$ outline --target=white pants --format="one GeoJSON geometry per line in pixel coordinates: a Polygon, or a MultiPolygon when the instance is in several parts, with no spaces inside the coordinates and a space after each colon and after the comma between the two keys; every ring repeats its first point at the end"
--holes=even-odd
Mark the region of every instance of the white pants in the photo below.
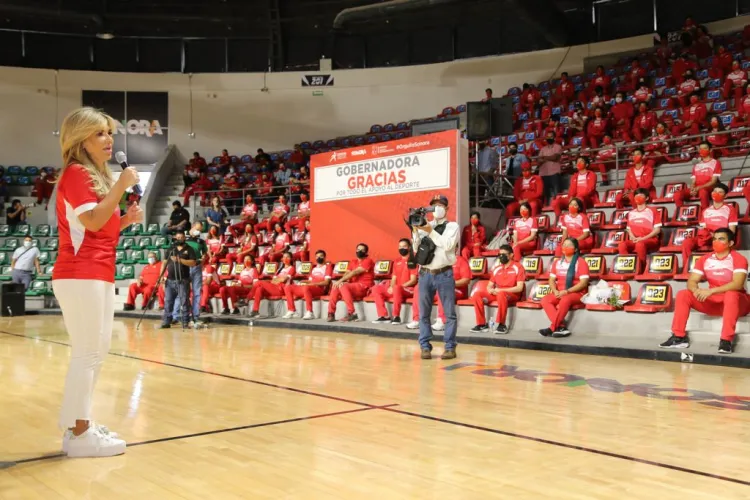
{"type": "Polygon", "coordinates": [[[62,407],[59,424],[62,429],[75,427],[76,420],[91,420],[92,396],[104,358],[108,353],[111,341],[114,315],[114,301],[115,289],[113,283],[96,280],[61,279],[53,281],[53,289],[62,311],[64,323],[71,342],[71,357],[65,385],[62,407]]]}

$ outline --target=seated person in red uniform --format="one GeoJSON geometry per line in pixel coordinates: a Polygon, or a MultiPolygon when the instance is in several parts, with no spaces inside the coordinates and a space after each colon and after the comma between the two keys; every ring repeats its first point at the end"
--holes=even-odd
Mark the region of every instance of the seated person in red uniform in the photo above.
{"type": "Polygon", "coordinates": [[[648,83],[645,78],[640,78],[637,84],[636,89],[634,93],[634,99],[637,104],[644,103],[649,103],[653,97],[653,90],[649,87],[648,83]]]}
{"type": "Polygon", "coordinates": [[[707,208],[710,202],[711,194],[715,186],[719,181],[722,171],[722,166],[720,161],[711,157],[711,144],[705,141],[700,143],[699,148],[700,161],[693,166],[690,184],[688,188],[677,191],[674,195],[674,202],[677,208],[681,207],[687,201],[698,199],[700,200],[701,209],[707,208]]]}
{"type": "Polygon", "coordinates": [[[273,279],[269,281],[258,280],[253,287],[253,308],[249,315],[250,318],[259,316],[259,309],[262,298],[275,296],[278,297],[285,297],[285,287],[292,285],[296,272],[291,253],[286,251],[282,257],[280,266],[273,279]]]}
{"type": "Polygon", "coordinates": [[[405,238],[398,241],[400,258],[394,260],[391,280],[383,282],[372,288],[371,295],[374,299],[378,316],[378,318],[372,322],[376,324],[389,323],[396,325],[401,325],[400,310],[406,299],[413,297],[418,278],[418,270],[416,265],[412,268],[408,268],[408,259],[412,247],[411,240],[405,238]],[[388,313],[385,302],[392,298],[393,308],[392,318],[388,313]]]}
{"type": "Polygon", "coordinates": [[[730,136],[725,133],[725,128],[721,119],[719,116],[712,116],[709,121],[708,130],[705,137],[706,141],[710,143],[712,147],[712,156],[717,159],[722,157],[728,152],[726,147],[729,141],[730,136]]]}
{"type": "Polygon", "coordinates": [[[473,302],[476,320],[476,325],[469,332],[477,333],[490,331],[485,314],[485,303],[489,305],[496,303],[498,308],[496,319],[497,325],[493,333],[500,334],[507,334],[509,330],[506,324],[508,307],[521,299],[525,286],[525,270],[521,264],[513,260],[511,247],[507,245],[502,245],[499,250],[498,258],[492,270],[490,279],[485,290],[476,290],[471,297],[473,302]]]}
{"type": "Polygon", "coordinates": [[[650,110],[647,103],[640,103],[638,106],[638,115],[634,118],[633,125],[633,137],[636,142],[642,142],[651,135],[657,124],[658,118],[654,112],[650,110]]]}
{"type": "Polygon", "coordinates": [[[613,144],[612,139],[609,135],[605,135],[603,139],[601,148],[596,154],[595,163],[591,167],[591,171],[600,173],[602,181],[602,185],[609,185],[607,170],[616,166],[617,150],[616,146],[613,144]]]}
{"type": "MultiPolygon", "coordinates": [[[[469,297],[468,288],[472,278],[472,274],[468,260],[464,259],[461,255],[457,255],[456,262],[453,266],[453,271],[455,283],[455,294],[456,300],[461,300],[469,297]]],[[[412,321],[406,325],[407,329],[419,329],[419,306],[418,287],[415,287],[412,308],[412,321]]],[[[436,293],[438,309],[436,322],[431,325],[432,331],[443,331],[445,328],[446,319],[443,307],[436,293]]]]}
{"type": "Polygon", "coordinates": [[[630,135],[634,113],[634,109],[633,104],[625,99],[625,94],[622,92],[617,92],[615,98],[615,105],[609,110],[612,118],[612,122],[614,126],[614,134],[615,138],[623,140],[627,142],[631,140],[630,135]]]}
{"type": "Polygon", "coordinates": [[[269,219],[258,224],[256,228],[257,230],[264,229],[267,231],[273,230],[275,224],[280,223],[282,227],[286,224],[287,218],[291,210],[287,202],[286,196],[281,195],[275,203],[269,219]]]}
{"type": "Polygon", "coordinates": [[[628,212],[626,230],[628,238],[620,242],[618,248],[619,254],[623,255],[635,252],[642,267],[637,271],[642,272],[645,267],[648,253],[658,250],[660,243],[660,235],[662,224],[657,211],[653,208],[647,206],[650,196],[649,190],[642,188],[637,188],[633,197],[634,208],[628,212]]]}
{"type": "Polygon", "coordinates": [[[291,235],[294,229],[301,231],[304,229],[304,222],[310,219],[310,204],[307,192],[302,192],[300,195],[300,202],[297,208],[297,215],[290,218],[286,224],[286,229],[291,235]]]}
{"type": "Polygon", "coordinates": [[[461,238],[462,247],[461,254],[467,260],[473,257],[479,257],[486,248],[487,241],[485,228],[481,223],[479,212],[472,212],[470,218],[470,224],[464,227],[461,238]]]}
{"type": "Polygon", "coordinates": [[[681,349],[690,347],[690,341],[686,329],[689,314],[692,309],[707,315],[723,317],[723,323],[719,345],[719,353],[728,354],[733,353],[736,336],[736,324],[739,318],[747,315],[750,311],[750,296],[746,293],[745,286],[748,270],[748,261],[734,249],[735,235],[729,228],[721,228],[714,231],[712,242],[713,252],[704,256],[699,259],[690,275],[686,289],[677,293],[671,335],[660,347],[681,349]],[[699,285],[702,280],[707,281],[708,287],[702,289],[699,285]]]}
{"type": "Polygon", "coordinates": [[[748,77],[746,72],[741,67],[739,61],[735,60],[732,63],[732,71],[727,76],[723,88],[724,99],[728,100],[734,98],[736,108],[739,109],[743,95],[746,92],[744,90],[748,82],[748,77]]]}
{"type": "Polygon", "coordinates": [[[336,305],[339,299],[344,300],[347,310],[347,315],[341,321],[359,321],[354,308],[354,301],[363,299],[368,293],[374,282],[374,261],[368,257],[369,246],[361,242],[356,249],[356,258],[349,262],[348,269],[344,276],[333,282],[328,305],[327,322],[335,322],[336,305]]]}
{"type": "Polygon", "coordinates": [[[692,103],[692,96],[698,96],[700,91],[700,83],[694,78],[694,74],[692,70],[689,70],[684,73],[683,80],[678,85],[677,99],[680,107],[687,107],[689,98],[692,103]]]}
{"type": "MultiPolygon", "coordinates": [[[[591,233],[589,220],[584,208],[583,210],[581,200],[577,198],[570,199],[568,207],[568,212],[560,217],[558,224],[562,231],[562,241],[569,239],[575,239],[577,243],[576,248],[583,254],[591,252],[594,244],[594,239],[591,233]]],[[[558,245],[555,251],[555,257],[562,257],[563,245],[558,245]]]]}
{"type": "Polygon", "coordinates": [[[216,272],[216,268],[208,262],[202,267],[202,282],[201,301],[200,306],[203,311],[210,313],[209,300],[214,295],[220,293],[221,289],[221,283],[216,272]]]}
{"type": "Polygon", "coordinates": [[[302,233],[297,233],[294,239],[296,243],[302,245],[297,247],[297,251],[293,255],[294,261],[303,261],[305,262],[309,260],[309,247],[311,238],[310,233],[310,218],[304,220],[304,228],[302,233]]]}
{"type": "Polygon", "coordinates": [[[222,238],[219,234],[218,227],[212,226],[209,230],[208,235],[206,240],[208,261],[210,264],[217,265],[223,259],[226,254],[226,248],[222,238]]]}
{"type": "Polygon", "coordinates": [[[672,136],[689,135],[691,136],[700,134],[701,129],[706,127],[707,108],[704,103],[699,102],[699,96],[697,92],[690,96],[690,103],[683,108],[680,124],[675,123],[672,129],[672,136]]]}
{"type": "Polygon", "coordinates": [[[148,252],[148,264],[143,268],[139,277],[136,281],[130,285],[128,296],[123,308],[124,311],[131,311],[135,309],[135,300],[138,295],[143,294],[143,302],[142,309],[146,310],[149,304],[152,295],[156,287],[161,268],[161,263],[157,261],[157,256],[155,252],[148,252]]]}
{"type": "Polygon", "coordinates": [[[636,204],[634,197],[636,190],[643,188],[648,192],[649,199],[655,197],[655,189],[653,183],[654,174],[653,169],[649,166],[644,164],[644,151],[639,147],[633,151],[633,163],[626,173],[624,187],[623,191],[616,196],[616,207],[619,209],[625,209],[626,205],[635,206],[636,204]]]}
{"type": "Polygon", "coordinates": [[[521,177],[515,180],[514,187],[514,201],[507,205],[506,210],[506,214],[507,218],[515,217],[518,213],[521,204],[525,203],[529,205],[531,213],[534,217],[540,213],[542,206],[543,189],[544,187],[541,176],[532,174],[531,166],[529,162],[523,162],[521,166],[521,177]]]}
{"type": "Polygon", "coordinates": [[[550,270],[549,281],[552,291],[542,299],[541,304],[551,323],[550,327],[539,331],[540,335],[547,337],[551,336],[557,338],[572,335],[565,322],[566,316],[572,306],[581,302],[582,297],[587,293],[589,281],[589,268],[578,247],[578,241],[573,238],[567,238],[561,243],[563,257],[554,260],[550,270]]]}
{"type": "Polygon", "coordinates": [[[257,223],[257,217],[258,209],[256,203],[255,203],[251,194],[247,194],[245,198],[245,204],[240,213],[240,221],[230,226],[229,229],[230,233],[234,236],[236,242],[240,236],[248,223],[254,225],[257,223]]]}
{"type": "Polygon", "coordinates": [[[600,143],[605,135],[608,135],[610,123],[605,115],[602,107],[596,107],[594,111],[594,115],[593,119],[589,120],[587,125],[586,136],[589,146],[594,149],[598,148],[600,143]]]}
{"type": "Polygon", "coordinates": [[[582,210],[593,208],[594,204],[599,202],[599,197],[596,190],[597,180],[597,174],[588,169],[590,161],[587,157],[580,156],[576,161],[576,166],[577,172],[572,175],[570,181],[570,186],[567,194],[559,196],[554,203],[554,211],[558,218],[568,205],[569,200],[573,198],[578,198],[581,203],[580,208],[582,210]]]}
{"type": "Polygon", "coordinates": [[[331,282],[333,270],[332,264],[326,262],[326,252],[323,250],[318,250],[315,255],[315,267],[313,267],[307,280],[293,285],[289,285],[285,287],[285,295],[287,303],[287,312],[282,318],[289,319],[299,318],[299,314],[296,312],[295,299],[304,298],[306,311],[303,317],[304,320],[311,320],[315,318],[312,308],[313,306],[312,301],[321,297],[326,293],[331,282]]]}
{"type": "Polygon", "coordinates": [[[522,203],[520,211],[521,217],[514,220],[512,228],[513,255],[516,262],[520,262],[524,255],[532,254],[537,248],[538,240],[537,236],[538,228],[538,222],[536,217],[531,216],[531,210],[528,203],[522,203]]]}
{"type": "Polygon", "coordinates": [[[279,262],[284,254],[289,251],[291,243],[291,237],[283,229],[282,223],[278,222],[273,227],[274,232],[270,237],[270,239],[273,243],[270,251],[259,258],[260,266],[264,266],[266,262],[279,262]]]}
{"type": "Polygon", "coordinates": [[[702,211],[699,220],[699,227],[695,238],[686,238],[682,244],[682,249],[683,263],[687,261],[693,251],[709,251],[713,236],[714,231],[721,228],[729,228],[733,233],[736,232],[738,223],[738,215],[734,206],[726,204],[724,200],[729,191],[728,187],[722,183],[717,183],[711,192],[712,204],[702,211]]]}
{"type": "Polygon", "coordinates": [[[668,161],[667,155],[669,154],[670,146],[669,140],[671,136],[668,131],[668,128],[665,122],[658,122],[656,125],[656,135],[649,138],[645,148],[647,166],[651,167],[652,169],[668,161]]]}
{"type": "Polygon", "coordinates": [[[239,305],[241,299],[246,299],[253,296],[254,288],[255,283],[259,280],[260,274],[255,264],[254,255],[248,254],[244,258],[243,263],[243,267],[238,280],[228,283],[220,288],[220,295],[223,306],[222,314],[226,315],[230,314],[228,301],[231,299],[233,307],[232,314],[236,315],[240,314],[239,305]]]}
{"type": "Polygon", "coordinates": [[[258,240],[253,228],[252,223],[246,223],[244,233],[237,241],[237,251],[233,253],[228,254],[225,260],[228,263],[240,263],[244,261],[246,256],[251,255],[255,257],[257,253],[258,240]]]}

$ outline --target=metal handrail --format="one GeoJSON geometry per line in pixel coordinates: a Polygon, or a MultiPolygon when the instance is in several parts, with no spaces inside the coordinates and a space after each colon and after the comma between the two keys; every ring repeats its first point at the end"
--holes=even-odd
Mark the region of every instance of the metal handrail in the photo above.
{"type": "MultiPolygon", "coordinates": [[[[264,187],[247,187],[228,190],[224,189],[200,191],[197,191],[192,194],[192,199],[191,206],[193,210],[193,216],[196,216],[198,207],[208,209],[200,204],[199,200],[203,194],[209,199],[221,193],[236,192],[241,192],[240,197],[224,198],[222,200],[226,209],[226,201],[234,201],[239,200],[239,204],[236,204],[239,210],[243,207],[246,194],[252,194],[256,204],[260,200],[271,200],[276,199],[283,194],[290,200],[294,193],[291,192],[292,187],[300,187],[309,192],[309,181],[297,183],[271,187],[272,194],[266,195],[258,195],[257,191],[268,189],[264,187]],[[283,189],[283,193],[279,191],[283,189]]],[[[259,205],[259,214],[262,209],[259,205]]],[[[230,216],[235,215],[230,213],[230,216]]]]}

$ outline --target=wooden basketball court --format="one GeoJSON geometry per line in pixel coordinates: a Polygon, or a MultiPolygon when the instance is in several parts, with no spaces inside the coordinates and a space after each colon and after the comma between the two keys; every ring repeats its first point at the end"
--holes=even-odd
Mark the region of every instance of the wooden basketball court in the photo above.
{"type": "Polygon", "coordinates": [[[61,457],[57,419],[68,358],[68,340],[59,315],[0,319],[0,426],[3,430],[0,445],[0,498],[5,499],[247,499],[590,498],[750,498],[750,380],[743,369],[459,345],[457,361],[420,361],[416,342],[353,335],[218,325],[206,330],[156,330],[157,322],[146,321],[137,332],[134,320],[116,319],[112,346],[95,395],[95,417],[122,435],[129,445],[126,455],[112,458],[70,459],[61,457]]]}

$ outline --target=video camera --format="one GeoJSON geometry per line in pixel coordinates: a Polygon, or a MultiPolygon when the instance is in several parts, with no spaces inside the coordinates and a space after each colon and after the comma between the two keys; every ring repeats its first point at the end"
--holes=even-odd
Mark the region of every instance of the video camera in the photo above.
{"type": "Polygon", "coordinates": [[[433,213],[435,210],[434,205],[429,207],[413,208],[409,210],[409,216],[408,214],[407,224],[412,227],[421,227],[427,225],[426,214],[429,213],[433,213]]]}

